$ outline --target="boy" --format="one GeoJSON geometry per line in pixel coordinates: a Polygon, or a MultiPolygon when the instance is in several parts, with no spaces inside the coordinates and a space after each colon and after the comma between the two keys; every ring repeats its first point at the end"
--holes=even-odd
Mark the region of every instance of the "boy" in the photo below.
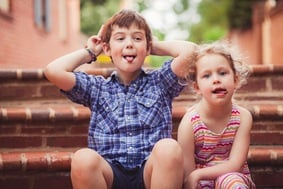
{"type": "Polygon", "coordinates": [[[59,88],[68,97],[73,101],[84,105],[90,108],[91,112],[88,141],[88,148],[78,150],[73,156],[71,166],[71,180],[74,188],[119,189],[147,188],[166,189],[177,189],[182,187],[183,177],[183,155],[180,147],[176,141],[171,139],[172,121],[171,111],[173,98],[179,94],[183,88],[179,81],[187,75],[185,69],[190,62],[196,46],[192,43],[183,41],[160,42],[152,40],[151,31],[144,18],[134,11],[128,10],[122,10],[110,18],[101,29],[97,36],[93,36],[88,39],[86,49],[81,49],[56,59],[47,66],[44,72],[47,78],[59,88]],[[95,76],[80,72],[72,72],[79,66],[87,62],[94,61],[102,51],[111,58],[116,70],[110,77],[105,79],[100,76],[95,76]],[[146,73],[142,68],[145,59],[148,54],[159,55],[167,55],[175,58],[165,63],[161,69],[146,73]]]}

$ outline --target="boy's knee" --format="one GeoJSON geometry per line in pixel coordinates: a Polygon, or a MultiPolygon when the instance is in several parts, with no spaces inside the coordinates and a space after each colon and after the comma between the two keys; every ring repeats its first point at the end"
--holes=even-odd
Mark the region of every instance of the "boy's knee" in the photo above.
{"type": "Polygon", "coordinates": [[[99,155],[93,150],[86,148],[82,149],[81,149],[75,152],[72,158],[71,165],[71,170],[76,169],[86,169],[93,168],[98,165],[99,157],[99,155]]]}
{"type": "Polygon", "coordinates": [[[183,161],[183,155],[182,150],[179,144],[176,140],[172,139],[163,139],[159,141],[158,141],[155,146],[153,152],[155,156],[156,157],[161,161],[169,161],[166,163],[182,163],[183,161]]]}

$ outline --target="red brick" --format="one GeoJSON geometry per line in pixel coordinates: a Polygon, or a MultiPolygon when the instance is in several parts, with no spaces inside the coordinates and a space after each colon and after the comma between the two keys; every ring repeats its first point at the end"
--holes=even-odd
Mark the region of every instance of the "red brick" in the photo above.
{"type": "Polygon", "coordinates": [[[20,170],[18,169],[22,170],[22,163],[21,154],[19,153],[5,153],[5,152],[0,154],[2,159],[2,170],[20,170]]]}
{"type": "Polygon", "coordinates": [[[48,165],[49,163],[46,157],[45,152],[29,152],[27,153],[23,153],[26,159],[25,166],[25,171],[35,171],[48,170],[48,165]]]}
{"type": "Polygon", "coordinates": [[[258,132],[251,132],[251,145],[282,145],[283,143],[283,133],[281,132],[276,131],[272,132],[268,131],[262,131],[258,132]]]}
{"type": "Polygon", "coordinates": [[[63,173],[65,174],[54,174],[46,176],[37,177],[35,180],[34,185],[34,189],[48,189],[52,188],[57,189],[72,189],[71,181],[70,178],[69,174],[63,173]]]}
{"type": "Polygon", "coordinates": [[[47,137],[46,142],[47,140],[46,145],[50,147],[72,147],[86,147],[87,145],[87,135],[85,136],[53,136],[47,137]]]}
{"type": "Polygon", "coordinates": [[[247,84],[242,86],[239,90],[240,91],[257,91],[257,92],[261,91],[265,91],[267,90],[266,81],[266,80],[261,77],[260,79],[255,77],[250,77],[247,84]]]}
{"type": "Polygon", "coordinates": [[[0,135],[5,135],[16,134],[17,128],[18,127],[12,126],[7,126],[1,125],[0,130],[0,135]]]}
{"type": "Polygon", "coordinates": [[[53,153],[51,152],[46,154],[46,158],[48,158],[49,164],[49,170],[65,170],[69,171],[70,169],[71,159],[72,153],[68,152],[55,152],[53,153]]]}
{"type": "Polygon", "coordinates": [[[72,111],[71,107],[56,107],[51,109],[54,111],[54,119],[57,121],[71,120],[75,120],[74,112],[72,111]]]}
{"type": "Polygon", "coordinates": [[[50,110],[46,108],[45,109],[43,108],[32,108],[30,109],[31,113],[31,117],[32,121],[51,121],[55,119],[51,117],[50,116],[50,110]]]}
{"type": "Polygon", "coordinates": [[[75,126],[71,126],[69,131],[71,135],[72,134],[86,134],[87,136],[88,130],[88,126],[89,128],[88,124],[84,125],[80,125],[82,124],[75,126]]]}
{"type": "Polygon", "coordinates": [[[21,176],[18,176],[14,177],[6,177],[0,178],[0,188],[3,189],[31,189],[32,185],[33,185],[31,179],[30,179],[26,177],[21,176]]]}
{"type": "Polygon", "coordinates": [[[24,121],[28,119],[27,112],[26,108],[8,108],[6,109],[7,113],[7,118],[8,120],[19,121],[24,121]]]}
{"type": "Polygon", "coordinates": [[[279,76],[275,77],[272,77],[271,80],[272,86],[272,90],[276,91],[277,90],[281,90],[282,91],[283,90],[283,86],[282,82],[283,80],[283,76],[279,76]]]}
{"type": "Polygon", "coordinates": [[[37,147],[42,147],[42,137],[40,136],[4,136],[0,135],[0,148],[20,148],[37,147]]]}
{"type": "Polygon", "coordinates": [[[48,135],[52,134],[53,135],[62,134],[66,134],[68,131],[68,126],[60,126],[62,125],[54,126],[46,126],[37,125],[33,126],[22,126],[21,129],[21,134],[32,135],[48,135]]]}

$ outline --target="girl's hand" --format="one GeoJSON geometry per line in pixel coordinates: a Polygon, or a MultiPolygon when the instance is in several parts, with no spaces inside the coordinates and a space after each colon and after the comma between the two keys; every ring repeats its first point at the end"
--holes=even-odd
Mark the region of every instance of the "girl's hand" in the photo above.
{"type": "Polygon", "coordinates": [[[199,180],[195,171],[193,171],[187,178],[186,184],[186,188],[191,189],[197,189],[199,188],[198,185],[199,180]]]}
{"type": "Polygon", "coordinates": [[[92,50],[97,57],[100,53],[101,55],[103,42],[101,40],[101,36],[103,29],[104,26],[102,25],[97,35],[91,36],[87,41],[86,48],[88,48],[92,49],[92,50]]]}

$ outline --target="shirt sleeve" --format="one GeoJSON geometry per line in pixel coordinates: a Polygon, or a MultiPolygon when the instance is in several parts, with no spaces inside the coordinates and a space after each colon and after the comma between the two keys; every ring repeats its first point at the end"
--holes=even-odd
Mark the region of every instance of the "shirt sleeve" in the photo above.
{"type": "Polygon", "coordinates": [[[181,78],[179,78],[172,70],[171,65],[173,58],[172,60],[166,61],[163,65],[160,71],[159,76],[159,82],[161,86],[163,91],[168,94],[170,98],[173,98],[179,95],[184,88],[186,86],[180,82],[181,78]]]}
{"type": "Polygon", "coordinates": [[[69,91],[66,91],[60,90],[61,93],[72,101],[76,103],[81,104],[85,106],[90,107],[91,99],[92,98],[96,96],[97,95],[91,95],[97,93],[97,90],[99,85],[99,81],[98,77],[87,75],[86,73],[80,72],[74,72],[76,79],[76,83],[74,87],[69,91]]]}

